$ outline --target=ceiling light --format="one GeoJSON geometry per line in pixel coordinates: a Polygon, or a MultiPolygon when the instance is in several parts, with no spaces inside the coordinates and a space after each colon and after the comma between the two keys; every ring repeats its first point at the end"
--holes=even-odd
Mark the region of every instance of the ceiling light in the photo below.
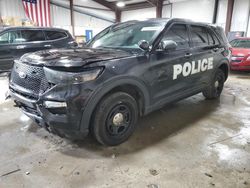
{"type": "Polygon", "coordinates": [[[124,7],[125,5],[126,4],[122,1],[116,3],[117,7],[124,7]]]}

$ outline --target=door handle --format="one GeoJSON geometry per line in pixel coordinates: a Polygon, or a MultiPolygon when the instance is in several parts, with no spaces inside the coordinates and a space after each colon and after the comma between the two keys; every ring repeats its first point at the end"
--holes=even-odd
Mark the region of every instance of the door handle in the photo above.
{"type": "Polygon", "coordinates": [[[216,52],[220,49],[218,48],[214,48],[213,51],[216,52]]]}
{"type": "Polygon", "coordinates": [[[49,44],[48,45],[44,45],[44,47],[48,48],[52,46],[49,44]]]}
{"type": "Polygon", "coordinates": [[[24,49],[25,47],[25,45],[20,45],[16,46],[16,49],[24,49]]]}
{"type": "Polygon", "coordinates": [[[192,56],[192,53],[187,53],[186,52],[185,57],[188,58],[192,56]]]}

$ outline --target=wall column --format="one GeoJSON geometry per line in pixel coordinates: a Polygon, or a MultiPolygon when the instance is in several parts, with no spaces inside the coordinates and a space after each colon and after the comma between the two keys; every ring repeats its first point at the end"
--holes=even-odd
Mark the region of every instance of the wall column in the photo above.
{"type": "Polygon", "coordinates": [[[231,28],[232,16],[233,14],[234,0],[228,0],[227,11],[226,23],[225,30],[226,34],[228,34],[228,32],[229,32],[231,28]]]}

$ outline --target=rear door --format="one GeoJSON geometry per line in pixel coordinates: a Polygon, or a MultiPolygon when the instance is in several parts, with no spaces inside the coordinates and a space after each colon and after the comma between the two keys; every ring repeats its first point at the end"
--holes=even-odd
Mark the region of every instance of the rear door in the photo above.
{"type": "Polygon", "coordinates": [[[212,73],[215,66],[214,63],[219,60],[218,59],[219,48],[218,47],[218,39],[213,37],[210,32],[208,27],[199,25],[190,25],[190,34],[192,43],[192,48],[191,52],[192,56],[192,61],[194,65],[193,68],[192,80],[191,81],[196,87],[200,87],[201,88],[205,86],[209,83],[209,81],[211,78],[211,73],[212,73]]]}
{"type": "Polygon", "coordinates": [[[46,49],[45,42],[45,38],[44,34],[42,30],[28,29],[22,29],[21,32],[23,42],[19,44],[16,45],[17,52],[16,54],[16,58],[20,57],[21,56],[26,53],[33,52],[46,49]]]}

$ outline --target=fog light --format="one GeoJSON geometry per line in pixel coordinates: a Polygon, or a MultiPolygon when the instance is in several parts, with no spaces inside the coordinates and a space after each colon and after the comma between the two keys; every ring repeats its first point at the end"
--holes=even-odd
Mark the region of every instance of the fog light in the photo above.
{"type": "Polygon", "coordinates": [[[60,108],[67,107],[67,106],[66,102],[62,102],[50,101],[45,101],[44,104],[45,108],[60,108]]]}

